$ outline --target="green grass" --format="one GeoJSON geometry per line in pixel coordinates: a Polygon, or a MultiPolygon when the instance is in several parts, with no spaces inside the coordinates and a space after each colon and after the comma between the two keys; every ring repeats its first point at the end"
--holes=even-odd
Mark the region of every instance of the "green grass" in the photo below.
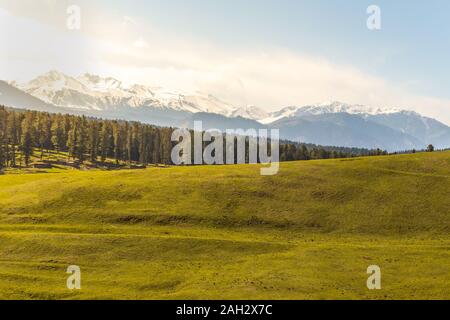
{"type": "Polygon", "coordinates": [[[152,168],[143,170],[81,171],[61,167],[25,175],[19,169],[0,177],[0,298],[7,299],[450,299],[450,196],[450,151],[395,156],[282,163],[278,176],[259,176],[259,165],[152,168]],[[71,291],[66,288],[66,268],[73,264],[82,267],[82,291],[71,291]],[[382,290],[369,291],[366,286],[367,266],[380,265],[382,273],[382,290]]]}

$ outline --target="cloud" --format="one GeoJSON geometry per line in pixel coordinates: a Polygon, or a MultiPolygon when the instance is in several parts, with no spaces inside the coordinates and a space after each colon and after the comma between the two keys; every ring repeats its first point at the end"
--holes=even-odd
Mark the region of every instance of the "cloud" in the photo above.
{"type": "Polygon", "coordinates": [[[136,26],[137,24],[133,17],[128,16],[124,16],[123,19],[123,25],[127,26],[128,25],[136,26]]]}
{"type": "Polygon", "coordinates": [[[137,48],[148,48],[149,46],[149,45],[141,36],[139,39],[134,42],[134,46],[137,48]]]}

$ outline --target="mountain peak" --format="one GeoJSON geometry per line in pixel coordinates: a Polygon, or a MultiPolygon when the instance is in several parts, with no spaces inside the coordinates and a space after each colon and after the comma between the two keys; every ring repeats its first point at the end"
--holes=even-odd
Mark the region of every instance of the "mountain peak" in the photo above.
{"type": "Polygon", "coordinates": [[[51,104],[55,104],[54,98],[60,93],[69,90],[80,92],[86,92],[87,88],[76,79],[61,72],[54,70],[48,72],[33,79],[27,83],[19,85],[18,87],[28,93],[46,102],[51,104]]]}
{"type": "Polygon", "coordinates": [[[299,108],[300,113],[306,113],[315,115],[319,114],[332,113],[338,113],[361,114],[365,114],[374,115],[378,114],[395,113],[403,110],[396,108],[388,108],[374,107],[365,105],[357,104],[350,104],[344,103],[337,101],[321,103],[315,105],[307,106],[299,108]]]}
{"type": "Polygon", "coordinates": [[[69,77],[65,74],[59,71],[55,70],[51,70],[47,72],[40,76],[41,77],[49,78],[54,79],[66,78],[69,77]]]}
{"type": "Polygon", "coordinates": [[[332,101],[328,102],[314,104],[300,107],[288,107],[283,109],[278,112],[280,115],[283,114],[290,117],[305,115],[318,115],[332,113],[345,113],[359,115],[370,115],[387,114],[403,112],[410,112],[399,108],[387,108],[368,106],[369,105],[353,104],[344,103],[337,101],[332,101]]]}
{"type": "Polygon", "coordinates": [[[267,112],[260,108],[256,106],[252,105],[248,105],[243,107],[237,108],[232,111],[230,115],[232,117],[239,117],[251,119],[256,120],[261,120],[266,118],[270,115],[267,112]]]}
{"type": "Polygon", "coordinates": [[[114,78],[101,76],[87,73],[75,78],[58,71],[52,70],[20,86],[20,89],[46,102],[56,106],[77,109],[104,111],[119,108],[141,108],[171,109],[178,111],[194,113],[200,112],[215,113],[227,116],[235,107],[210,94],[195,92],[184,92],[158,87],[151,87],[137,84],[126,88],[122,86],[122,82],[114,78]]]}
{"type": "Polygon", "coordinates": [[[35,78],[28,82],[29,85],[35,84],[36,85],[41,85],[46,83],[50,83],[58,81],[64,81],[64,84],[69,79],[75,79],[61,72],[55,70],[51,70],[35,78]]]}
{"type": "Polygon", "coordinates": [[[92,90],[96,91],[105,92],[110,91],[108,90],[122,89],[122,82],[114,78],[110,77],[103,77],[96,75],[85,73],[85,74],[79,77],[78,80],[92,90]]]}

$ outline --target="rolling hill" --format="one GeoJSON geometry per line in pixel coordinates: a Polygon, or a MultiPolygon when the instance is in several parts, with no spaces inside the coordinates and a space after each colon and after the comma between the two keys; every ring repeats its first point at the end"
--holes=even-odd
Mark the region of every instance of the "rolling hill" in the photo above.
{"type": "Polygon", "coordinates": [[[0,298],[51,299],[312,299],[446,299],[450,298],[448,270],[450,259],[449,219],[450,151],[393,156],[282,163],[279,174],[271,177],[259,176],[259,165],[177,167],[151,168],[143,170],[81,171],[63,167],[26,174],[21,171],[7,172],[0,180],[0,298]],[[82,290],[74,292],[65,287],[68,265],[79,265],[82,271],[82,290]],[[380,265],[382,272],[382,290],[370,291],[366,288],[367,266],[380,265]]]}

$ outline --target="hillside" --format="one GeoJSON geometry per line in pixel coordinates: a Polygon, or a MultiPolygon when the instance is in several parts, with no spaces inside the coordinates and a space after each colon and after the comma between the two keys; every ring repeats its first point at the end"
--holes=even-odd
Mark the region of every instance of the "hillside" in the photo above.
{"type": "Polygon", "coordinates": [[[450,206],[450,151],[408,155],[282,163],[279,174],[271,177],[259,176],[259,165],[151,168],[143,170],[80,171],[63,168],[44,170],[37,174],[24,174],[17,170],[0,178],[0,298],[103,298],[176,299],[180,298],[315,299],[449,298],[450,228],[448,217],[450,206]],[[383,291],[368,291],[366,287],[366,267],[372,264],[380,265],[383,273],[383,291]],[[82,268],[82,290],[78,292],[67,291],[65,269],[72,263],[82,268]]]}

